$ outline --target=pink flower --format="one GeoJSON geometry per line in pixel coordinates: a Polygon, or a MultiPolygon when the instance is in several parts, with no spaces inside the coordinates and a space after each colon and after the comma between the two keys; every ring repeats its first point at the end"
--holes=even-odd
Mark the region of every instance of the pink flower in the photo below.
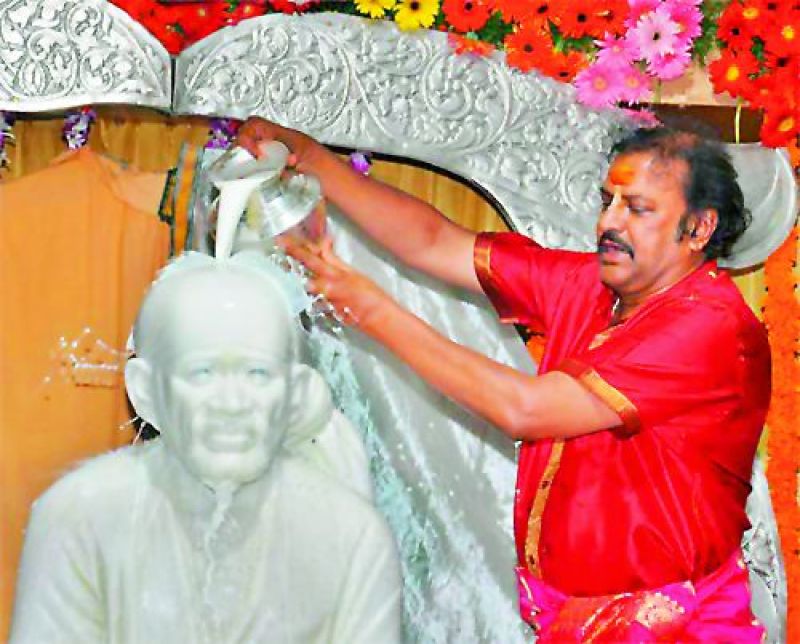
{"type": "Polygon", "coordinates": [[[637,103],[647,96],[651,90],[651,77],[634,64],[627,67],[616,71],[619,75],[620,93],[620,100],[630,103],[637,103]]]}
{"type": "Polygon", "coordinates": [[[612,34],[607,33],[604,39],[595,41],[598,48],[596,59],[598,63],[612,67],[625,67],[631,65],[635,60],[637,53],[637,49],[633,42],[626,38],[617,37],[612,34]]]}
{"type": "Polygon", "coordinates": [[[649,13],[659,6],[661,0],[629,0],[629,13],[624,23],[625,27],[630,30],[634,28],[642,15],[649,13]]]}
{"type": "Polygon", "coordinates": [[[650,59],[647,64],[648,72],[661,80],[672,80],[682,76],[685,72],[691,61],[691,56],[689,48],[683,48],[667,54],[656,56],[650,59]]]}
{"type": "Polygon", "coordinates": [[[598,108],[610,107],[620,99],[623,92],[622,79],[619,68],[598,63],[594,63],[579,73],[573,82],[576,88],[578,100],[585,105],[598,108]]]}
{"type": "Polygon", "coordinates": [[[629,109],[622,109],[623,114],[624,113],[637,123],[640,127],[651,128],[660,126],[662,123],[654,112],[644,109],[639,110],[629,109]]]}
{"type": "Polygon", "coordinates": [[[701,26],[703,15],[699,7],[701,0],[666,0],[663,6],[669,14],[671,18],[679,27],[677,38],[678,42],[675,49],[690,47],[693,40],[700,36],[702,32],[701,26]]]}
{"type": "Polygon", "coordinates": [[[679,25],[671,19],[670,15],[664,7],[659,7],[641,17],[635,27],[627,34],[637,46],[640,58],[650,60],[657,56],[674,53],[678,39],[679,25]]]}

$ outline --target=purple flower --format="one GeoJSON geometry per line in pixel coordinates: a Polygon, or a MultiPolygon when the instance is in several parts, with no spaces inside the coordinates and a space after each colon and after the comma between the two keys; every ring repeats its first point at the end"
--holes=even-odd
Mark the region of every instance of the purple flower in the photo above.
{"type": "Polygon", "coordinates": [[[0,168],[6,168],[9,164],[7,146],[14,144],[15,138],[11,128],[15,120],[14,114],[0,111],[0,168]]]}
{"type": "Polygon", "coordinates": [[[232,143],[239,128],[240,122],[234,119],[222,118],[214,118],[210,120],[209,141],[203,146],[207,149],[227,149],[232,143]]]}
{"type": "Polygon", "coordinates": [[[351,167],[358,172],[365,175],[368,175],[371,167],[371,162],[368,153],[359,151],[352,152],[349,157],[351,167]]]}
{"type": "Polygon", "coordinates": [[[96,113],[91,107],[85,107],[77,111],[70,112],[66,115],[62,129],[62,139],[66,142],[69,149],[73,150],[81,148],[87,143],[91,126],[96,119],[96,113]]]}
{"type": "Polygon", "coordinates": [[[635,121],[640,127],[652,128],[661,125],[661,123],[656,114],[649,110],[641,109],[643,110],[623,109],[622,111],[635,121]]]}

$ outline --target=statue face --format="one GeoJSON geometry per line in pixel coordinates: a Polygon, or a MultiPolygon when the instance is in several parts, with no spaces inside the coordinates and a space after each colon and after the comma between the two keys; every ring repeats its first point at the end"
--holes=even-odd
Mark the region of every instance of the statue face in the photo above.
{"type": "Polygon", "coordinates": [[[211,485],[227,482],[240,484],[252,481],[265,473],[284,438],[288,422],[293,366],[290,360],[290,332],[283,302],[275,295],[271,298],[265,284],[257,278],[217,271],[209,279],[185,281],[179,294],[179,302],[171,306],[163,327],[157,356],[147,358],[153,368],[154,410],[164,442],[196,477],[211,485]]]}

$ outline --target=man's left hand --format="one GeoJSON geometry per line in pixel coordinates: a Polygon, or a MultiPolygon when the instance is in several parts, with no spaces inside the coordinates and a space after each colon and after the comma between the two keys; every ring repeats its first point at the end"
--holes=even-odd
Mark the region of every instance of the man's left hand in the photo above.
{"type": "Polygon", "coordinates": [[[381,312],[389,309],[395,302],[379,286],[344,262],[334,253],[332,239],[326,236],[318,243],[292,238],[281,239],[280,244],[286,253],[304,264],[311,274],[306,288],[310,293],[324,296],[344,323],[357,328],[369,334],[381,312]]]}

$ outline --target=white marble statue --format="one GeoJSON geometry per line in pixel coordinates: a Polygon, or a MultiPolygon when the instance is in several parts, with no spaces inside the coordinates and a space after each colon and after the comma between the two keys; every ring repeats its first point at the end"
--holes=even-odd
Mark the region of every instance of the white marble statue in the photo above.
{"type": "Polygon", "coordinates": [[[137,356],[129,360],[125,376],[129,396],[140,417],[161,431],[158,439],[91,459],[59,480],[34,504],[20,569],[11,638],[13,644],[118,642],[122,643],[365,643],[401,641],[401,582],[395,546],[385,522],[371,504],[366,456],[354,429],[332,408],[327,386],[316,371],[298,361],[298,327],[276,270],[264,259],[245,252],[223,261],[192,254],[174,263],[158,279],[145,300],[134,333],[137,356]]]}

